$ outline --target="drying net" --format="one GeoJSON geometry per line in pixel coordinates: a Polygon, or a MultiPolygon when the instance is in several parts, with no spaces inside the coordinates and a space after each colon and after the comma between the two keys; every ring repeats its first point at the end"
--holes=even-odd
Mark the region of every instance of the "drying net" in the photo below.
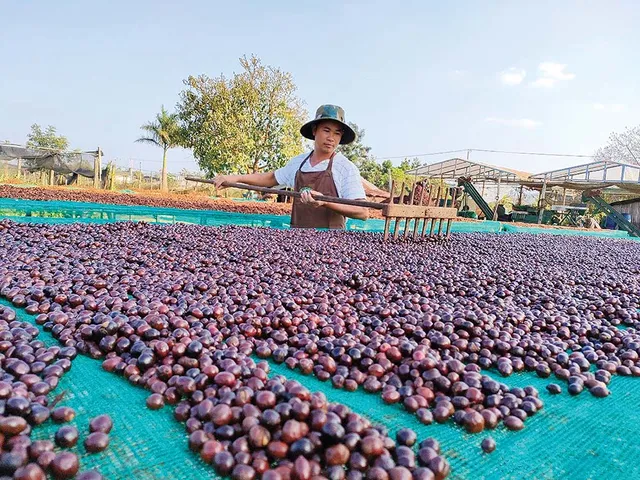
{"type": "MultiPolygon", "coordinates": [[[[640,380],[629,377],[614,376],[610,385],[612,397],[600,399],[586,393],[574,398],[567,394],[552,396],[544,389],[551,379],[542,379],[531,373],[523,373],[501,378],[497,373],[485,372],[511,387],[533,385],[539,390],[546,407],[526,422],[526,427],[521,432],[510,432],[503,427],[477,434],[469,434],[452,422],[427,426],[420,424],[416,417],[397,405],[386,406],[379,395],[333,389],[331,384],[271,362],[272,373],[298,380],[312,390],[324,392],[329,400],[346,404],[358,413],[387,426],[391,434],[404,427],[414,428],[420,440],[432,436],[441,442],[443,453],[452,465],[451,479],[619,479],[640,478],[640,441],[635,437],[640,429],[640,410],[637,406],[640,395],[640,380]],[[479,444],[488,434],[497,441],[497,450],[491,454],[483,454],[479,444]],[[612,407],[613,396],[617,406],[612,407]]],[[[100,414],[109,414],[114,420],[110,447],[102,453],[87,455],[81,442],[73,449],[81,458],[82,470],[96,468],[108,479],[177,479],[220,478],[196,455],[188,450],[185,427],[173,419],[172,407],[168,406],[158,411],[147,410],[145,403],[148,392],[111,373],[102,370],[100,361],[79,355],[53,394],[67,391],[61,405],[72,406],[78,414],[72,423],[82,432],[87,433],[89,419],[100,414]]],[[[0,199],[0,218],[39,222],[104,222],[138,220],[163,223],[185,222],[212,225],[232,224],[288,229],[288,217],[128,206],[0,199]]],[[[512,230],[500,222],[454,222],[452,232],[477,232],[480,225],[487,232],[524,232],[559,233],[555,230],[518,227],[512,230]]],[[[383,229],[383,221],[372,220],[365,222],[349,222],[348,229],[378,232],[383,229]]],[[[49,421],[34,430],[34,438],[52,438],[58,427],[49,421]]],[[[576,234],[605,234],[619,236],[626,232],[604,231],[590,232],[572,231],[576,234]]],[[[47,344],[54,344],[57,340],[41,330],[40,338],[47,344]]],[[[33,322],[34,317],[18,310],[19,320],[33,322]]]]}
{"type": "MultiPolygon", "coordinates": [[[[234,225],[256,227],[267,227],[280,229],[289,228],[289,216],[238,213],[213,210],[190,210],[170,208],[60,201],[46,201],[0,198],[0,218],[8,218],[12,220],[42,223],[59,223],[80,222],[103,223],[121,221],[142,221],[152,223],[187,223],[210,226],[234,225]]],[[[630,238],[627,232],[616,230],[583,230],[516,226],[511,224],[494,221],[473,222],[469,221],[457,221],[452,223],[451,232],[456,233],[543,233],[559,235],[578,235],[613,238],[630,238]]],[[[370,219],[365,222],[348,218],[346,226],[347,230],[378,233],[384,231],[384,221],[380,219],[370,219]]],[[[400,231],[404,232],[404,221],[400,225],[400,231]]],[[[434,231],[438,229],[437,222],[434,231]]]]}
{"type": "MultiPolygon", "coordinates": [[[[640,426],[640,410],[636,407],[640,394],[640,381],[631,377],[613,376],[610,386],[617,408],[611,408],[612,397],[600,399],[586,393],[574,398],[565,393],[553,396],[544,389],[551,379],[542,379],[531,373],[519,373],[503,379],[497,373],[483,372],[512,387],[536,386],[546,407],[527,421],[524,429],[519,432],[507,431],[503,426],[477,434],[470,434],[450,421],[445,424],[421,425],[415,416],[398,405],[384,405],[379,394],[370,394],[360,390],[353,392],[334,389],[331,384],[271,362],[271,375],[280,374],[300,382],[313,391],[322,391],[330,401],[343,403],[354,411],[388,427],[391,435],[401,428],[413,428],[420,440],[433,436],[440,441],[443,453],[451,464],[451,479],[621,479],[640,478],[640,442],[635,438],[640,426]],[[495,439],[497,448],[492,454],[484,454],[480,447],[481,440],[489,435],[495,439]]],[[[109,449],[97,454],[86,454],[81,440],[73,450],[80,456],[82,470],[96,469],[109,479],[175,479],[218,478],[213,469],[187,448],[187,436],[183,425],[174,420],[170,405],[158,411],[147,410],[145,403],[148,392],[131,384],[123,378],[102,370],[100,361],[79,355],[73,362],[71,370],[63,377],[54,394],[66,391],[62,404],[76,409],[76,416],[72,423],[83,433],[87,434],[89,420],[100,414],[109,414],[114,421],[109,449]]],[[[34,430],[34,439],[51,439],[59,426],[48,421],[34,430]]],[[[49,346],[57,341],[38,327],[41,332],[39,338],[49,346]]],[[[35,317],[18,310],[18,320],[34,323],[35,317]]],[[[11,303],[0,300],[5,306],[11,303]]]]}
{"type": "MultiPolygon", "coordinates": [[[[78,444],[70,450],[79,455],[81,470],[96,469],[107,479],[180,479],[217,478],[211,466],[206,464],[188,449],[188,436],[183,425],[173,419],[171,406],[155,411],[147,409],[145,401],[150,392],[132,385],[124,378],[102,370],[101,361],[81,355],[73,360],[71,370],[62,377],[52,397],[64,391],[64,396],[59,405],[73,407],[77,415],[70,424],[76,426],[80,434],[78,444]],[[90,419],[101,414],[109,414],[113,420],[114,426],[110,434],[110,446],[101,453],[88,454],[82,444],[86,436],[90,419]]],[[[52,439],[60,425],[49,420],[33,430],[33,439],[52,439]]],[[[0,303],[15,308],[18,320],[35,324],[35,317],[15,307],[8,301],[0,298],[0,303]]],[[[49,346],[59,344],[53,336],[38,326],[40,332],[39,339],[49,346]]]]}

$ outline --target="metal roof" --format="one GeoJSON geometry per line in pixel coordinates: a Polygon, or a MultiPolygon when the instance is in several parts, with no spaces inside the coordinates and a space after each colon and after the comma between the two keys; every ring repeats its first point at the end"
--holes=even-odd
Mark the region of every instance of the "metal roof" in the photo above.
{"type": "Polygon", "coordinates": [[[529,180],[538,181],[546,181],[552,183],[564,183],[587,184],[597,183],[626,184],[640,184],[640,166],[607,160],[603,160],[540,173],[530,176],[529,180]]]}
{"type": "Polygon", "coordinates": [[[509,169],[458,158],[454,158],[427,165],[424,165],[406,172],[408,174],[423,177],[430,177],[456,180],[461,177],[470,177],[472,181],[496,181],[517,183],[523,180],[528,179],[531,174],[509,169]]]}

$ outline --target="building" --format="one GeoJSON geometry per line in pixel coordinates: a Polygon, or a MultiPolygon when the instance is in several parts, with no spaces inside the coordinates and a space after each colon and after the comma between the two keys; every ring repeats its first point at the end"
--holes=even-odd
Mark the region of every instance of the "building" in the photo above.
{"type": "Polygon", "coordinates": [[[631,218],[631,223],[636,227],[640,228],[640,197],[636,198],[614,202],[610,204],[620,213],[626,213],[630,214],[631,218]]]}

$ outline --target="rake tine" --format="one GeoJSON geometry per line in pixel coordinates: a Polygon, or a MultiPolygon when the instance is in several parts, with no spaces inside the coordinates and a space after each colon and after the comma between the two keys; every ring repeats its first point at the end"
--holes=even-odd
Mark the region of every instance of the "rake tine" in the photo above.
{"type": "Polygon", "coordinates": [[[394,240],[397,240],[399,232],[399,219],[397,216],[395,219],[394,227],[394,231],[393,236],[394,240]]]}
{"type": "MultiPolygon", "coordinates": [[[[389,230],[391,221],[391,217],[386,217],[385,220],[384,235],[383,240],[387,242],[389,235],[389,230]]],[[[394,198],[393,197],[395,189],[395,180],[392,180],[390,192],[390,202],[391,206],[394,202],[394,198]]]]}
{"type": "MultiPolygon", "coordinates": [[[[416,185],[414,181],[411,188],[411,192],[409,198],[409,206],[413,206],[415,198],[415,187],[416,185]]],[[[411,220],[411,219],[407,217],[405,217],[404,236],[405,240],[408,236],[409,231],[409,227],[411,220]]]]}
{"type": "Polygon", "coordinates": [[[390,223],[390,217],[386,217],[385,220],[384,232],[384,236],[383,240],[386,241],[388,240],[390,223]]]}
{"type": "Polygon", "coordinates": [[[417,217],[414,221],[413,238],[415,239],[417,235],[418,232],[420,219],[418,218],[417,217]]]}
{"type": "MultiPolygon", "coordinates": [[[[458,197],[460,193],[460,188],[455,186],[452,190],[452,200],[451,205],[454,209],[458,197]]],[[[452,219],[448,219],[447,221],[446,234],[446,238],[448,239],[450,235],[451,227],[452,223],[452,219]]]]}

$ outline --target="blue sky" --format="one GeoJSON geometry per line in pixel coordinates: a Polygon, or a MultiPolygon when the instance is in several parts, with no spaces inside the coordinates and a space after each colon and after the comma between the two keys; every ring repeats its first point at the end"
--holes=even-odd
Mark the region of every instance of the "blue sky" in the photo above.
{"type": "MultiPolygon", "coordinates": [[[[0,139],[24,144],[31,123],[51,124],[70,139],[72,148],[93,149],[100,144],[107,158],[148,170],[159,169],[161,152],[152,147],[134,143],[141,124],[151,119],[163,104],[172,110],[188,74],[230,75],[239,69],[238,57],[255,53],[266,63],[291,72],[309,112],[323,102],[343,105],[348,118],[366,130],[365,141],[378,159],[437,151],[471,148],[590,154],[606,140],[610,132],[640,123],[639,55],[639,1],[468,1],[450,2],[402,1],[392,8],[389,1],[338,2],[280,1],[264,2],[168,1],[0,1],[0,10],[5,21],[0,32],[0,56],[2,63],[0,98],[0,139]]],[[[536,172],[581,162],[577,159],[532,157],[472,152],[471,159],[536,172]]],[[[170,171],[196,167],[189,151],[175,150],[169,153],[170,171]]],[[[428,163],[452,156],[421,157],[428,163]]]]}

